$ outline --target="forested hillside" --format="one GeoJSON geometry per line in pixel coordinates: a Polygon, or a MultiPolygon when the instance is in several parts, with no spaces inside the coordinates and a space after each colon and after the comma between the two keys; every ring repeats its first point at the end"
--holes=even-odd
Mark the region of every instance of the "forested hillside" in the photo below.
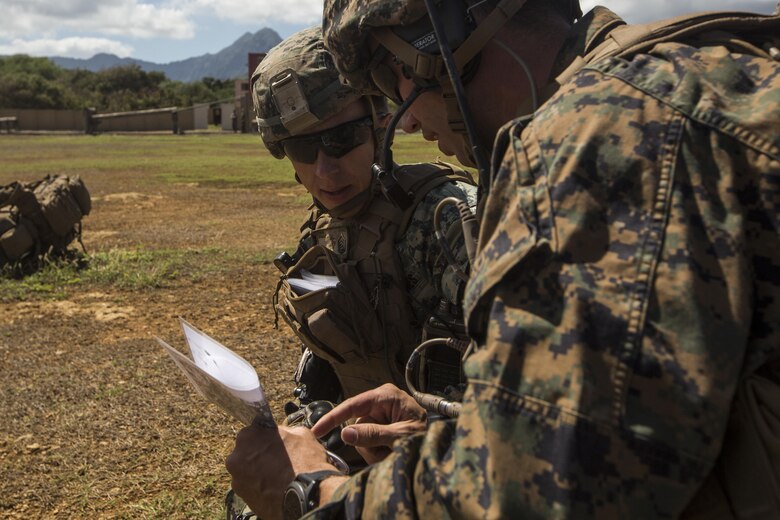
{"type": "Polygon", "coordinates": [[[33,58],[23,54],[0,58],[0,108],[80,109],[93,106],[99,112],[129,111],[172,106],[189,106],[195,104],[233,97],[233,80],[220,80],[212,78],[186,83],[170,80],[161,72],[145,72],[136,64],[94,72],[83,70],[68,70],[60,68],[47,58],[33,58]]]}
{"type": "Polygon", "coordinates": [[[162,72],[170,79],[187,82],[200,80],[206,77],[221,79],[228,79],[246,76],[247,58],[248,53],[266,52],[282,41],[280,35],[270,28],[265,28],[253,33],[247,32],[230,45],[215,53],[206,54],[168,63],[158,63],[130,58],[121,58],[112,54],[100,53],[88,59],[57,57],[50,57],[55,64],[66,69],[82,69],[98,71],[119,66],[137,65],[147,72],[162,72]]]}

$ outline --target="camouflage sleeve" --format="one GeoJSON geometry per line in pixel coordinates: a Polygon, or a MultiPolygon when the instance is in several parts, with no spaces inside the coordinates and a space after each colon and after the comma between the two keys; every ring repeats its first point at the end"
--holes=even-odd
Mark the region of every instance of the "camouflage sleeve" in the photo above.
{"type": "Polygon", "coordinates": [[[343,485],[336,500],[311,518],[469,517],[521,518],[677,518],[711,472],[720,451],[737,382],[780,350],[780,131],[780,63],[729,54],[719,47],[700,50],[667,43],[629,62],[610,59],[582,71],[544,106],[530,127],[512,129],[503,163],[496,173],[482,218],[479,252],[464,299],[470,331],[481,345],[465,364],[469,384],[457,424],[435,423],[425,435],[400,442],[391,456],[343,485]]]}
{"type": "MultiPolygon", "coordinates": [[[[446,197],[454,197],[469,203],[473,208],[476,204],[476,187],[462,182],[447,182],[432,189],[418,205],[403,237],[395,244],[407,279],[407,286],[416,318],[421,322],[437,307],[442,297],[453,303],[460,303],[465,283],[457,276],[455,268],[451,266],[444,256],[441,246],[434,236],[433,216],[437,204],[446,197]]],[[[442,226],[448,233],[449,247],[460,268],[468,272],[468,263],[464,241],[460,232],[460,221],[458,212],[454,205],[449,205],[442,211],[442,226]]]]}

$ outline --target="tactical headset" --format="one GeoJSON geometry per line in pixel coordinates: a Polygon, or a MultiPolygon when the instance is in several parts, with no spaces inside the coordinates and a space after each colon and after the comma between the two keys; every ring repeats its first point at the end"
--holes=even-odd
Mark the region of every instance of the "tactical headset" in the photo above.
{"type": "MultiPolygon", "coordinates": [[[[439,43],[429,16],[424,16],[412,24],[393,27],[381,27],[372,31],[371,35],[379,45],[369,64],[369,68],[373,81],[384,94],[398,102],[400,97],[396,91],[396,78],[394,70],[384,61],[389,53],[400,63],[404,74],[422,88],[441,86],[447,110],[449,126],[453,131],[464,134],[465,127],[442,56],[439,51],[439,43]]],[[[438,14],[447,36],[447,45],[451,49],[462,81],[467,82],[475,75],[479,60],[479,52],[501,27],[525,4],[527,0],[501,0],[493,11],[477,26],[471,14],[471,9],[464,0],[437,0],[438,14]]]]}
{"type": "MultiPolygon", "coordinates": [[[[395,76],[391,68],[382,62],[388,52],[395,56],[406,74],[422,87],[444,85],[441,79],[447,75],[439,49],[439,44],[430,17],[423,16],[412,24],[377,28],[370,34],[380,45],[369,63],[371,77],[384,94],[398,102],[398,95],[394,92],[395,76]]],[[[501,0],[490,14],[477,26],[471,12],[481,1],[470,7],[465,0],[435,0],[437,13],[447,37],[447,45],[451,49],[464,82],[468,82],[475,72],[478,65],[479,52],[498,30],[526,4],[528,0],[501,0]]],[[[566,4],[566,17],[570,22],[582,15],[578,0],[564,0],[566,4]]]]}
{"type": "MultiPolygon", "coordinates": [[[[400,96],[397,90],[397,80],[393,68],[387,64],[387,56],[392,55],[406,77],[413,80],[419,91],[441,86],[449,127],[467,142],[472,142],[473,159],[480,170],[485,168],[484,160],[480,160],[479,144],[473,138],[474,131],[461,83],[466,84],[473,78],[478,68],[480,51],[509,20],[526,4],[528,0],[499,0],[493,10],[477,25],[470,11],[484,2],[478,2],[470,7],[465,0],[425,0],[429,16],[423,16],[412,24],[389,27],[379,27],[371,31],[371,36],[378,46],[367,66],[374,84],[387,96],[400,104],[400,96]],[[445,49],[451,49],[451,60],[444,60],[445,49]],[[436,33],[447,36],[440,42],[436,33]]],[[[559,12],[571,22],[582,16],[578,0],[558,0],[559,12]]],[[[532,83],[527,67],[523,65],[532,83]]],[[[386,161],[385,168],[392,168],[386,161]]]]}
{"type": "Polygon", "coordinates": [[[386,195],[403,209],[410,203],[410,197],[403,193],[393,171],[391,144],[395,127],[401,116],[421,93],[435,87],[441,87],[449,127],[467,143],[471,143],[472,158],[479,171],[480,185],[487,174],[487,164],[484,152],[480,148],[461,82],[471,80],[477,68],[479,52],[503,25],[525,4],[527,0],[501,0],[493,11],[477,26],[470,13],[471,9],[464,0],[434,0],[430,0],[426,3],[429,16],[423,16],[413,23],[392,28],[380,27],[372,30],[371,35],[378,45],[369,63],[368,69],[375,85],[386,95],[398,103],[400,107],[387,129],[382,164],[374,164],[374,170],[386,195]],[[409,97],[402,103],[397,88],[397,78],[393,69],[386,61],[389,54],[400,65],[403,74],[414,81],[415,87],[409,97]]]}

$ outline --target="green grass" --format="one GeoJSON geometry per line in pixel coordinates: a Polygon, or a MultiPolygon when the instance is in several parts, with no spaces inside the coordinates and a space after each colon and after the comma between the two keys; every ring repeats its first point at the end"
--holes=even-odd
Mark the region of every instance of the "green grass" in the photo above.
{"type": "MultiPolygon", "coordinates": [[[[197,183],[202,186],[216,187],[249,188],[271,185],[288,186],[295,184],[289,161],[275,159],[266,151],[257,135],[211,133],[179,136],[163,134],[145,135],[0,135],[0,155],[3,159],[0,185],[15,180],[34,180],[51,173],[86,174],[100,186],[114,187],[117,183],[142,182],[145,190],[157,184],[197,183]]],[[[60,299],[65,297],[67,289],[73,285],[89,283],[111,286],[123,290],[138,290],[159,288],[180,280],[196,281],[229,265],[269,263],[280,249],[294,250],[294,236],[285,248],[259,252],[246,258],[236,258],[237,253],[213,250],[134,250],[116,249],[91,255],[84,269],[67,262],[48,265],[38,272],[19,280],[0,274],[0,301],[17,301],[33,297],[60,299]]],[[[420,135],[397,134],[395,141],[395,160],[401,163],[433,160],[439,155],[435,145],[424,141],[420,135]]],[[[308,195],[294,201],[303,208],[309,203],[308,195]]]]}
{"type": "Polygon", "coordinates": [[[81,284],[92,284],[96,286],[108,286],[122,290],[147,290],[165,287],[182,280],[196,282],[207,276],[225,272],[241,263],[266,263],[275,256],[270,252],[262,252],[243,259],[239,253],[213,249],[189,250],[155,250],[133,251],[115,249],[86,257],[83,262],[67,261],[53,262],[46,265],[39,271],[18,280],[7,272],[0,274],[0,300],[5,302],[26,300],[32,297],[51,299],[63,299],[69,287],[81,284]]]}
{"type": "MultiPolygon", "coordinates": [[[[0,183],[17,179],[32,180],[50,173],[79,174],[87,172],[108,174],[136,172],[153,182],[166,183],[195,183],[217,187],[238,187],[249,188],[262,185],[295,185],[292,169],[288,161],[275,159],[266,151],[258,135],[227,134],[215,133],[211,134],[169,135],[164,134],[144,135],[49,135],[45,136],[13,135],[0,136],[0,154],[3,158],[3,171],[0,175],[0,183]]],[[[441,155],[435,144],[424,141],[420,135],[398,134],[395,139],[394,158],[398,163],[431,161],[441,155]]]]}
{"type": "Polygon", "coordinates": [[[92,172],[109,174],[121,172],[136,172],[158,183],[189,183],[226,184],[236,186],[249,186],[261,184],[294,184],[286,164],[271,157],[263,147],[258,136],[242,135],[204,134],[179,136],[175,135],[15,136],[0,138],[0,153],[4,158],[6,177],[35,178],[54,172],[69,174],[92,172]]]}
{"type": "MultiPolygon", "coordinates": [[[[199,497],[183,496],[172,489],[169,493],[157,495],[150,499],[144,499],[128,505],[127,509],[132,510],[133,514],[124,514],[118,517],[123,519],[140,518],[183,518],[182,512],[187,511],[187,518],[199,518],[203,519],[214,518],[223,518],[224,512],[220,510],[220,516],[216,516],[214,512],[214,504],[222,497],[199,497]]],[[[227,492],[220,488],[221,493],[227,492]]]]}
{"type": "MultiPolygon", "coordinates": [[[[226,289],[245,287],[232,281],[242,276],[258,275],[257,287],[241,297],[242,302],[227,299],[227,308],[211,309],[212,303],[194,296],[193,313],[204,320],[217,311],[238,319],[225,327],[237,335],[243,326],[253,338],[257,327],[279,344],[278,359],[272,350],[273,368],[289,361],[282,333],[267,326],[273,317],[266,298],[276,282],[276,274],[266,266],[280,250],[293,251],[309,199],[301,189],[287,189],[295,183],[289,162],[276,160],[263,148],[258,136],[213,133],[182,135],[0,135],[0,185],[16,180],[32,181],[51,173],[79,174],[86,180],[96,202],[85,226],[85,238],[95,230],[105,233],[88,245],[93,253],[84,262],[53,263],[21,279],[0,272],[0,299],[9,310],[0,332],[10,396],[24,395],[24,399],[8,399],[11,439],[27,432],[64,432],[70,439],[59,450],[35,455],[19,453],[14,442],[5,452],[17,475],[34,475],[29,481],[10,477],[12,495],[0,501],[0,511],[9,511],[20,503],[30,504],[30,517],[60,507],[56,517],[155,518],[223,518],[222,501],[230,479],[223,467],[231,430],[196,404],[180,403],[175,391],[156,388],[173,368],[157,348],[142,325],[158,320],[139,312],[122,319],[95,324],[90,312],[72,320],[89,328],[70,325],[48,331],[49,325],[69,320],[58,304],[34,314],[22,302],[74,299],[94,293],[96,301],[135,305],[153,298],[159,289],[177,288],[176,295],[199,296],[203,288],[226,282],[226,289]],[[260,220],[279,236],[254,247],[251,236],[233,248],[214,236],[242,233],[242,224],[263,235],[265,227],[251,225],[260,220]],[[270,206],[237,221],[235,211],[222,215],[219,211],[242,209],[236,200],[251,200],[255,194],[269,198],[270,206]],[[149,198],[108,199],[107,195],[139,192],[149,198]],[[201,214],[177,211],[192,202],[207,209],[201,214]],[[256,192],[235,194],[209,188],[258,188],[256,192]],[[154,234],[163,227],[151,217],[167,217],[163,238],[154,234]],[[102,437],[117,444],[106,447],[94,442],[102,437]],[[215,197],[213,208],[201,203],[215,197]],[[167,202],[176,206],[154,212],[167,202]],[[284,199],[271,198],[284,191],[284,199]]],[[[416,162],[436,159],[438,150],[419,136],[397,136],[395,161],[416,162]]],[[[161,308],[174,309],[174,304],[160,303],[161,308]]],[[[280,386],[286,378],[273,376],[280,386]]],[[[59,439],[50,433],[42,438],[59,439]]]]}

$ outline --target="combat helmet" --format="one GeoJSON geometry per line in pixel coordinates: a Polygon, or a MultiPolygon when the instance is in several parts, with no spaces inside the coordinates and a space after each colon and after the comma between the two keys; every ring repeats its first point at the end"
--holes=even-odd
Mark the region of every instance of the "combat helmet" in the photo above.
{"type": "MultiPolygon", "coordinates": [[[[311,127],[339,113],[363,95],[342,81],[330,54],[323,45],[320,27],[313,27],[296,33],[272,49],[257,67],[251,78],[251,90],[258,129],[264,144],[274,157],[281,159],[285,154],[280,142],[289,137],[306,134],[311,127]]],[[[378,98],[369,97],[377,140],[377,150],[383,133],[377,124],[379,112],[386,111],[385,101],[378,98]]]]}
{"type": "MultiPolygon", "coordinates": [[[[395,90],[396,78],[391,68],[385,64],[388,54],[401,65],[404,74],[414,80],[419,89],[441,87],[447,113],[449,127],[468,141],[467,114],[463,114],[458,102],[456,88],[444,64],[425,0],[326,0],[323,21],[323,38],[340,72],[353,87],[364,93],[380,92],[399,103],[399,97],[395,90]]],[[[529,0],[497,0],[495,8],[477,25],[471,15],[472,9],[483,2],[476,0],[432,0],[447,38],[448,47],[452,49],[454,61],[460,76],[457,81],[467,83],[477,70],[480,51],[493,37],[529,0]]],[[[554,7],[572,22],[582,15],[578,0],[552,0],[554,7]]]]}
{"type": "MultiPolygon", "coordinates": [[[[414,75],[414,79],[430,80],[446,74],[441,59],[424,0],[325,0],[323,21],[323,38],[326,46],[332,53],[336,66],[350,85],[364,93],[376,91],[378,86],[373,76],[378,60],[375,53],[369,52],[369,40],[373,38],[405,64],[414,75]]],[[[477,25],[471,17],[471,10],[485,2],[478,0],[434,0],[448,35],[448,41],[460,70],[467,74],[467,66],[496,32],[526,4],[529,0],[496,0],[496,6],[492,13],[477,25]]],[[[583,15],[578,0],[550,0],[551,4],[571,23],[583,15]]]]}

